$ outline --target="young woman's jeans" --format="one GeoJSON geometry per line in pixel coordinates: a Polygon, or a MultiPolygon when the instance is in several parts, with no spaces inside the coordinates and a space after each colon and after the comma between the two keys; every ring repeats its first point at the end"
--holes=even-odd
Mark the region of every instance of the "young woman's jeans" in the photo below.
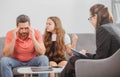
{"type": "MultiPolygon", "coordinates": [[[[2,77],[13,77],[13,75],[12,68],[22,66],[48,66],[49,65],[49,61],[47,57],[45,55],[41,55],[39,56],[38,56],[27,62],[22,62],[10,57],[3,57],[1,60],[1,65],[0,63],[1,67],[1,71],[2,77]]],[[[48,77],[48,74],[39,74],[39,77],[48,77]]]]}

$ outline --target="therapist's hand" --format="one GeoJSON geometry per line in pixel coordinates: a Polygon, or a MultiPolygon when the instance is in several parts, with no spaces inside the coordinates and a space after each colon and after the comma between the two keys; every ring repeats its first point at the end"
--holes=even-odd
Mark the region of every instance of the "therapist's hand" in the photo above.
{"type": "Polygon", "coordinates": [[[80,51],[81,54],[86,55],[86,54],[88,51],[83,49],[83,50],[80,51]]]}

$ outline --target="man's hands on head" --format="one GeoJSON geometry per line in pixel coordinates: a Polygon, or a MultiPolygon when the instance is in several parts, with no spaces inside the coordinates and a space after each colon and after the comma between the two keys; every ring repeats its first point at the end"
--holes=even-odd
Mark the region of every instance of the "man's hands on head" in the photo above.
{"type": "Polygon", "coordinates": [[[36,39],[35,38],[34,32],[35,33],[33,28],[29,27],[29,33],[32,39],[36,39]]]}
{"type": "MultiPolygon", "coordinates": [[[[21,32],[20,31],[20,30],[25,29],[25,30],[28,29],[28,33],[32,39],[36,39],[35,38],[34,32],[35,34],[33,27],[32,29],[30,25],[29,27],[22,28],[18,27],[15,29],[14,30],[14,36],[12,37],[16,37],[16,35],[19,36],[21,32]]],[[[21,37],[22,37],[22,36],[21,35],[21,37]]],[[[28,36],[27,35],[27,37],[28,37],[28,36]]]]}
{"type": "Polygon", "coordinates": [[[38,54],[45,54],[46,49],[45,48],[43,41],[40,43],[39,43],[35,37],[35,32],[33,28],[29,27],[29,32],[30,36],[32,39],[34,44],[35,50],[38,54]]]}
{"type": "Polygon", "coordinates": [[[13,33],[13,37],[15,40],[18,34],[19,28],[19,27],[18,27],[14,29],[13,33]]]}

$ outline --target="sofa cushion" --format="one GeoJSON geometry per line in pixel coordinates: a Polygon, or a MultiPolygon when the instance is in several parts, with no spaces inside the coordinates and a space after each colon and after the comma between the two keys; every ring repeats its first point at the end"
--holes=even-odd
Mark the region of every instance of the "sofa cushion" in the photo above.
{"type": "Polygon", "coordinates": [[[92,34],[88,33],[90,34],[83,34],[79,35],[78,33],[79,40],[78,38],[77,46],[77,50],[85,49],[89,51],[91,53],[95,53],[96,47],[96,45],[95,34],[90,33],[92,34]]]}
{"type": "Polygon", "coordinates": [[[3,58],[3,55],[2,50],[4,45],[5,37],[0,37],[0,60],[2,56],[3,58]]]}
{"type": "MultiPolygon", "coordinates": [[[[80,51],[82,49],[88,50],[90,53],[95,53],[96,47],[96,45],[95,34],[91,33],[77,33],[78,38],[76,48],[76,50],[80,51]]],[[[70,36],[71,38],[71,33],[70,36]]]]}
{"type": "MultiPolygon", "coordinates": [[[[94,52],[95,54],[96,46],[95,34],[93,33],[76,33],[78,37],[76,48],[76,50],[80,51],[82,49],[88,50],[88,52],[93,54],[94,52]]],[[[66,55],[66,59],[69,60],[70,57],[67,53],[66,55]]],[[[71,38],[72,34],[69,34],[69,35],[72,40],[72,36],[71,38]]]]}

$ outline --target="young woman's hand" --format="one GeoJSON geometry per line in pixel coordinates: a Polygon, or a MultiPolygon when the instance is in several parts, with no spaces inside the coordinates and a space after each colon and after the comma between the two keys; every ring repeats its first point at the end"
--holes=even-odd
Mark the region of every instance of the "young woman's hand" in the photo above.
{"type": "Polygon", "coordinates": [[[72,34],[72,48],[76,49],[77,39],[78,41],[78,36],[76,34],[72,34]]]}
{"type": "Polygon", "coordinates": [[[77,42],[78,38],[79,37],[75,34],[72,34],[72,42],[77,42]]]}

